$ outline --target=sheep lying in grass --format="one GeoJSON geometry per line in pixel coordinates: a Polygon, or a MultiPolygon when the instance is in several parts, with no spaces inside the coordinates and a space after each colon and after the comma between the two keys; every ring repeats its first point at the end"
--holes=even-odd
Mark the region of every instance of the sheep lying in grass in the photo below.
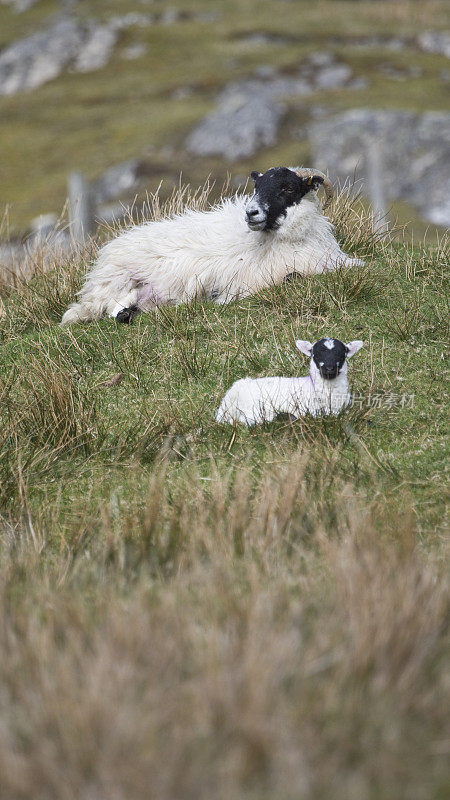
{"type": "Polygon", "coordinates": [[[354,355],[363,345],[363,341],[357,340],[347,343],[331,338],[324,338],[312,344],[308,341],[300,340],[296,341],[297,348],[306,355],[311,357],[309,376],[289,378],[283,377],[269,377],[257,379],[246,378],[236,381],[226,393],[216,414],[216,421],[233,424],[239,422],[249,426],[266,421],[271,421],[282,412],[297,417],[308,413],[314,416],[325,414],[337,414],[349,404],[351,398],[347,376],[347,359],[354,355]]]}
{"type": "Polygon", "coordinates": [[[241,296],[252,294],[269,285],[281,283],[286,275],[294,273],[307,274],[319,273],[343,265],[361,264],[358,260],[349,258],[340,248],[334,236],[332,223],[323,215],[316,193],[321,184],[324,188],[329,202],[333,194],[332,184],[324,174],[312,169],[276,167],[264,173],[251,172],[256,186],[252,198],[240,195],[224,201],[207,211],[189,210],[175,217],[131,227],[103,247],[79,294],[79,301],[70,306],[62,318],[62,325],[98,319],[105,314],[116,317],[119,322],[129,322],[139,311],[147,311],[163,304],[179,304],[200,296],[224,303],[241,296]]]}

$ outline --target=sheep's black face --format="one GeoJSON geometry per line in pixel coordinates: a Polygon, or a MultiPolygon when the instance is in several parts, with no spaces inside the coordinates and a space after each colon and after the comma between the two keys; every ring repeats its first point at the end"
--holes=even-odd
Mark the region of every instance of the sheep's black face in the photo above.
{"type": "Polygon", "coordinates": [[[255,182],[255,192],[246,208],[246,220],[250,229],[256,231],[269,231],[277,229],[281,224],[291,206],[297,205],[305,195],[312,189],[316,189],[323,180],[319,175],[312,178],[301,178],[294,171],[284,167],[270,168],[265,174],[252,171],[251,176],[255,182]]]}
{"type": "Polygon", "coordinates": [[[326,338],[318,341],[313,345],[312,352],[312,358],[322,377],[323,378],[329,380],[336,378],[339,374],[345,362],[347,356],[348,350],[347,346],[341,341],[336,339],[326,338]]]}

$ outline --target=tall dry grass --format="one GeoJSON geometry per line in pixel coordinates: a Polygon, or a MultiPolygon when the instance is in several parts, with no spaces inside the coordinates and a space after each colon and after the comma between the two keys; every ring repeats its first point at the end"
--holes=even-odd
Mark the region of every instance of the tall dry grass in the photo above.
{"type": "Polygon", "coordinates": [[[170,497],[164,470],[154,474],[144,508],[104,506],[101,523],[94,531],[82,518],[66,536],[59,555],[48,558],[44,520],[25,520],[19,525],[4,525],[0,607],[1,687],[0,734],[0,798],[46,800],[217,798],[310,798],[416,800],[444,797],[447,777],[449,688],[446,667],[449,601],[448,582],[440,559],[417,551],[412,516],[392,518],[387,509],[370,507],[348,487],[330,482],[330,463],[316,478],[323,491],[311,493],[305,482],[305,455],[297,452],[281,472],[265,468],[256,491],[251,471],[243,471],[237,480],[217,475],[205,483],[200,474],[176,498],[170,497]]]}

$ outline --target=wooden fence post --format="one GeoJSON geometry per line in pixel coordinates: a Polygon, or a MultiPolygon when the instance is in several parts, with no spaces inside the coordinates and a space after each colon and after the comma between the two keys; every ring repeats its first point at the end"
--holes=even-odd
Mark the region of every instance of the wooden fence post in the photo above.
{"type": "Polygon", "coordinates": [[[383,177],[384,171],[383,166],[383,162],[379,145],[375,138],[370,138],[366,144],[366,177],[367,191],[373,210],[375,218],[379,224],[380,229],[386,231],[388,230],[389,223],[385,193],[383,182],[383,177]]]}
{"type": "Polygon", "coordinates": [[[71,236],[76,243],[84,243],[86,239],[94,230],[94,200],[92,190],[86,178],[79,172],[73,172],[69,175],[68,184],[69,210],[70,226],[71,236]]]}

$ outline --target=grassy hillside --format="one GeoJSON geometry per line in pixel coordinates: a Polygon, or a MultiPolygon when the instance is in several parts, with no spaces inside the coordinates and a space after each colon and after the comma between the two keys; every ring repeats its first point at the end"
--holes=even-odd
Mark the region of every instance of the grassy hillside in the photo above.
{"type": "MultiPolygon", "coordinates": [[[[34,215],[62,209],[66,196],[68,172],[81,168],[91,180],[98,177],[108,167],[132,157],[145,158],[154,177],[149,179],[148,189],[154,190],[163,177],[169,190],[177,181],[181,170],[186,180],[198,185],[210,172],[222,180],[230,166],[221,160],[187,157],[183,146],[189,130],[213,108],[217,92],[230,81],[249,76],[261,64],[292,71],[312,51],[327,49],[352,66],[355,77],[369,78],[367,90],[316,91],[292,108],[276,145],[234,165],[234,175],[246,175],[256,167],[262,170],[275,164],[308,163],[311,156],[304,128],[312,107],[323,106],[339,111],[362,105],[374,108],[398,108],[416,111],[439,110],[448,106],[448,87],[438,76],[449,67],[445,56],[421,52],[414,44],[414,37],[423,30],[450,28],[450,10],[446,0],[358,2],[339,0],[225,0],[178,0],[174,5],[186,15],[172,25],[135,26],[124,32],[110,63],[101,70],[82,75],[66,73],[31,92],[0,98],[0,158],[1,168],[0,207],[10,205],[12,231],[24,231],[34,215]],[[389,50],[381,44],[366,50],[353,46],[363,36],[404,37],[410,43],[406,50],[389,50]],[[128,45],[146,43],[148,52],[132,62],[121,58],[128,45]],[[413,64],[419,73],[399,81],[383,72],[385,65],[401,74],[413,64]],[[273,36],[268,42],[250,45],[246,36],[255,32],[273,36]],[[211,21],[198,21],[200,12],[213,14],[211,21]]],[[[60,4],[47,0],[18,15],[8,6],[0,5],[0,47],[47,25],[60,4]]],[[[148,5],[136,0],[83,0],[70,8],[75,17],[107,20],[114,14],[163,12],[168,3],[157,1],[148,5]]],[[[419,235],[423,229],[412,208],[394,207],[403,222],[413,218],[419,235]]]]}
{"type": "Polygon", "coordinates": [[[446,376],[448,248],[390,244],[375,234],[370,217],[341,195],[332,211],[342,245],[367,259],[367,267],[299,280],[224,307],[202,302],[141,316],[130,328],[108,320],[62,330],[57,323],[81,282],[84,266],[97,244],[73,260],[53,259],[45,249],[36,254],[36,278],[4,289],[0,331],[1,686],[0,733],[0,798],[211,798],[374,800],[442,800],[448,794],[448,684],[445,667],[449,597],[445,571],[446,376]],[[349,365],[357,404],[340,417],[276,422],[249,430],[216,425],[213,415],[227,386],[242,375],[306,374],[307,364],[294,349],[294,338],[316,339],[324,335],[364,339],[365,346],[349,365]]]}

